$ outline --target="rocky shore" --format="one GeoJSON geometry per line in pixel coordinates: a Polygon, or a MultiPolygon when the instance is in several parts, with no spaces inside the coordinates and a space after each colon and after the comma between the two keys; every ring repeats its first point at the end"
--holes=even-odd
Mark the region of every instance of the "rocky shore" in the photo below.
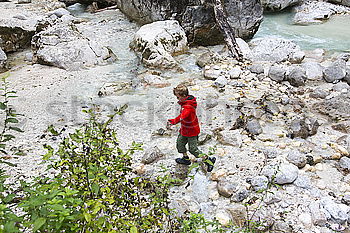
{"type": "MultiPolygon", "coordinates": [[[[43,144],[57,145],[57,141],[83,122],[84,116],[80,111],[97,103],[102,115],[107,114],[115,107],[127,103],[129,107],[124,115],[117,117],[113,125],[118,129],[120,144],[125,147],[133,141],[142,142],[145,150],[135,154],[133,166],[136,174],[147,176],[157,176],[165,166],[169,173],[184,182],[171,189],[171,205],[180,214],[187,212],[201,213],[209,219],[216,218],[222,225],[234,224],[240,227],[247,219],[262,223],[259,230],[273,232],[350,232],[350,123],[349,119],[350,79],[350,53],[339,53],[328,56],[326,48],[309,51],[304,51],[292,41],[275,37],[254,39],[247,43],[237,37],[237,42],[244,55],[244,62],[239,62],[230,57],[224,45],[190,47],[189,30],[181,26],[181,21],[170,19],[154,22],[140,26],[131,21],[118,9],[109,10],[93,13],[84,12],[76,13],[79,9],[86,9],[81,5],[66,6],[59,1],[32,1],[25,4],[20,1],[0,2],[0,68],[10,71],[9,83],[19,97],[14,99],[13,106],[24,116],[18,125],[26,132],[17,135],[13,145],[24,152],[25,156],[14,156],[8,160],[18,167],[4,167],[10,176],[7,183],[13,183],[45,174],[40,155],[44,153],[43,144]],[[212,173],[207,173],[200,167],[190,170],[185,166],[175,164],[174,159],[178,156],[175,145],[178,128],[165,129],[166,120],[178,114],[178,107],[171,89],[179,83],[187,83],[191,94],[197,97],[199,103],[198,112],[201,124],[200,142],[202,151],[207,154],[210,148],[215,148],[216,163],[212,173]],[[47,127],[52,124],[64,132],[62,136],[53,137],[48,135],[47,127]]],[[[265,9],[282,10],[287,5],[296,5],[295,23],[309,24],[321,18],[307,7],[327,11],[322,21],[334,14],[349,14],[349,8],[322,1],[303,2],[299,1],[265,6],[273,1],[263,1],[265,9]]]]}

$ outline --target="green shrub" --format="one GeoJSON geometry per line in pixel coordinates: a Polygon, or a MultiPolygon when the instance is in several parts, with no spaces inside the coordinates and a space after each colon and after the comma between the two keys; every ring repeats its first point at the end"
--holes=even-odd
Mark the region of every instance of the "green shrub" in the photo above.
{"type": "Polygon", "coordinates": [[[172,181],[167,177],[160,177],[154,180],[137,176],[131,170],[131,157],[136,150],[141,150],[141,144],[134,143],[125,152],[120,148],[116,136],[115,130],[109,127],[115,115],[121,113],[121,108],[105,122],[98,122],[95,113],[91,110],[87,112],[90,117],[88,123],[62,140],[57,151],[47,145],[48,152],[43,158],[53,161],[50,169],[56,169],[56,175],[52,178],[38,178],[34,184],[25,187],[26,197],[20,206],[27,212],[27,220],[24,224],[26,228],[32,228],[34,232],[153,232],[161,230],[165,232],[176,226],[170,219],[171,211],[168,206],[168,190],[172,181]]]}

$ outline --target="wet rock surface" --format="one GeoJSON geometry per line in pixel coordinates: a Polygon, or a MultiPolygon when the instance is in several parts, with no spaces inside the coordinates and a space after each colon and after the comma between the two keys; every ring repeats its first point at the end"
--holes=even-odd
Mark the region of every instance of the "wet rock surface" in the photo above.
{"type": "MultiPolygon", "coordinates": [[[[144,1],[136,0],[129,1],[123,0],[116,0],[115,2],[124,13],[139,23],[144,24],[160,20],[164,20],[174,18],[179,21],[181,26],[185,29],[187,35],[190,43],[193,43],[205,45],[216,44],[224,39],[215,24],[213,7],[212,4],[205,2],[201,2],[193,0],[185,1],[174,1],[168,0],[155,2],[151,0],[144,1]]],[[[224,7],[228,15],[228,22],[235,31],[236,36],[243,38],[250,38],[254,35],[262,20],[262,8],[259,2],[246,0],[238,2],[229,0],[225,2],[224,7]]]]}

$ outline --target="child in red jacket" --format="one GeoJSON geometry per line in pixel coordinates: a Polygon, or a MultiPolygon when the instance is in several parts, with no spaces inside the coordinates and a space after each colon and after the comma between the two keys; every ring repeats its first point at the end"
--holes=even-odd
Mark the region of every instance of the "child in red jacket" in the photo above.
{"type": "MultiPolygon", "coordinates": [[[[187,154],[186,143],[189,147],[189,152],[198,158],[201,152],[198,148],[198,136],[200,132],[200,129],[197,116],[196,115],[196,109],[197,105],[196,98],[188,93],[188,90],[186,86],[181,84],[172,90],[174,94],[179,101],[178,102],[181,106],[181,111],[179,116],[174,119],[168,119],[168,126],[176,124],[180,122],[181,126],[176,145],[178,152],[183,154],[183,158],[177,158],[175,161],[180,164],[188,165],[192,164],[187,154]]],[[[210,172],[213,170],[213,165],[215,162],[215,157],[208,158],[204,156],[205,163],[207,166],[207,171],[210,172]]]]}

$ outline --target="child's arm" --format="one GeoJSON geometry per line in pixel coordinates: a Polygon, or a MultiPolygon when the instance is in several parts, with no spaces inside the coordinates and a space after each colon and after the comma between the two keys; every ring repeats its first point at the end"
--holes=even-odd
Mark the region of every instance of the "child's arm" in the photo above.
{"type": "Polygon", "coordinates": [[[169,119],[168,122],[173,125],[174,125],[185,119],[189,116],[190,112],[188,109],[183,109],[183,110],[177,117],[173,119],[169,119]]]}

